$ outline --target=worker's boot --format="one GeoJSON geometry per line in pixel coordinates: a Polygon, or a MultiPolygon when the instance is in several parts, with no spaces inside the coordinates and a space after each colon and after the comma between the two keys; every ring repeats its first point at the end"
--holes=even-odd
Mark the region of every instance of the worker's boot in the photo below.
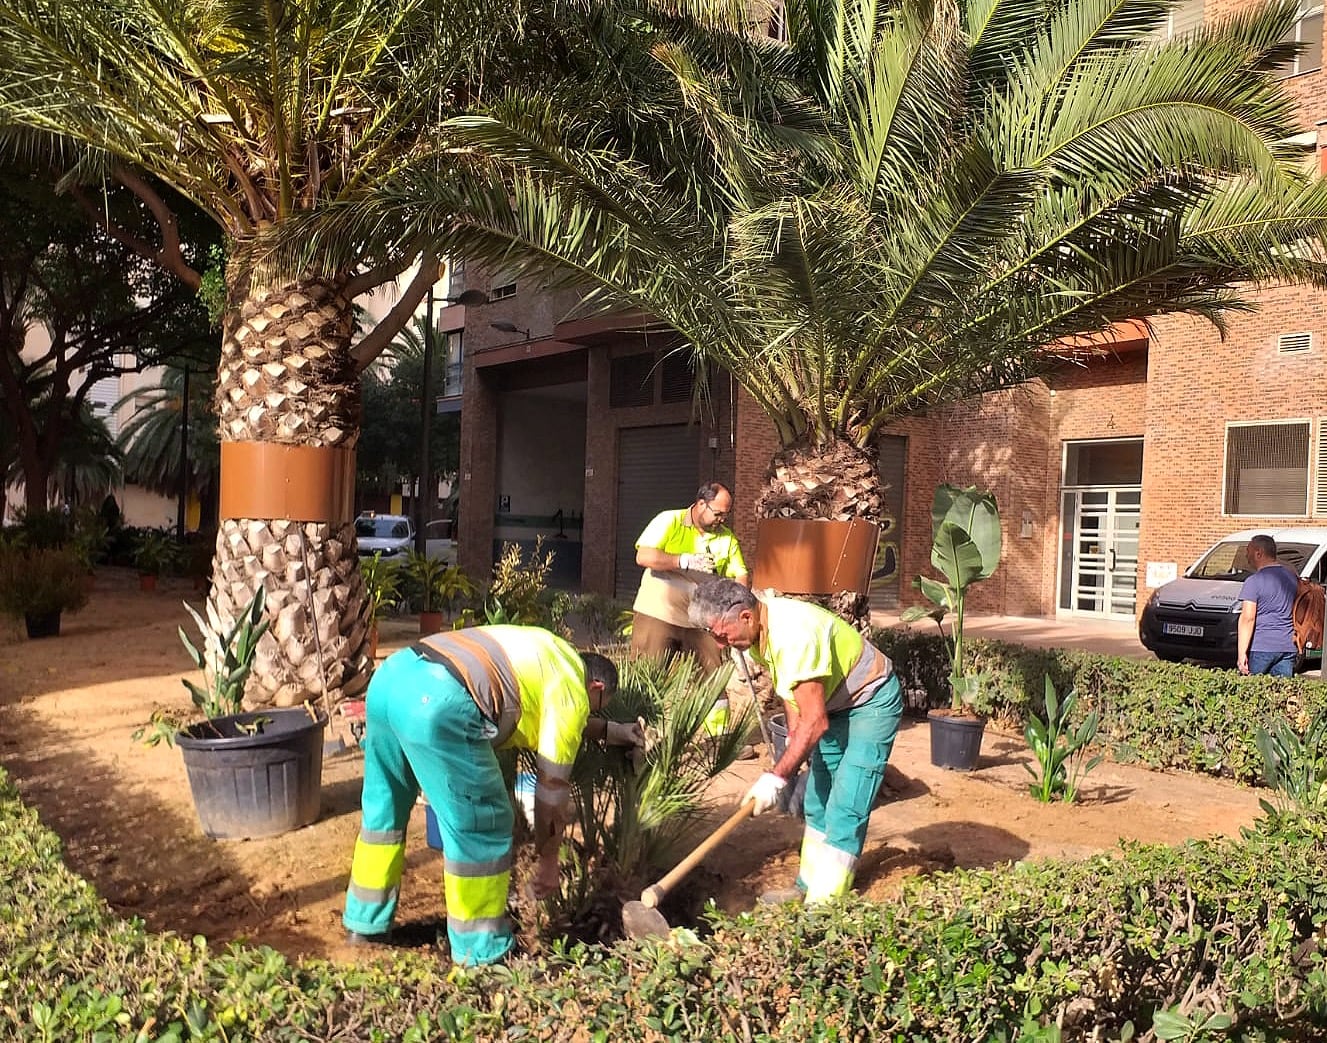
{"type": "Polygon", "coordinates": [[[794,887],[774,889],[762,893],[758,899],[759,904],[768,905],[779,905],[793,903],[800,903],[805,899],[805,894],[799,887],[794,887]]]}
{"type": "Polygon", "coordinates": [[[376,945],[388,944],[390,937],[389,932],[374,934],[363,934],[358,932],[347,930],[346,935],[346,944],[353,946],[376,945]]]}

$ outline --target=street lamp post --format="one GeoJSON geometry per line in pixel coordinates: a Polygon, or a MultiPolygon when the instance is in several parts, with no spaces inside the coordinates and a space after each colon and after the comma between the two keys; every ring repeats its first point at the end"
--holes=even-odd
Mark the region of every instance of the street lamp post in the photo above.
{"type": "MultiPolygon", "coordinates": [[[[435,331],[434,316],[434,292],[430,286],[426,303],[426,322],[423,340],[423,362],[420,423],[421,437],[419,453],[420,471],[416,509],[415,552],[421,555],[426,553],[426,528],[431,512],[431,500],[436,496],[436,486],[431,484],[430,444],[431,438],[431,418],[436,409],[432,393],[432,369],[435,331]]],[[[478,290],[467,290],[454,297],[442,297],[438,300],[444,304],[478,305],[488,303],[488,294],[478,290]]]]}

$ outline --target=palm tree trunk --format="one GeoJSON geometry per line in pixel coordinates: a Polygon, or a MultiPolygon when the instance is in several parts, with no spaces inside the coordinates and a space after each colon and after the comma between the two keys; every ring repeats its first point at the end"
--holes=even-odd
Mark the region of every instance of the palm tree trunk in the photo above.
{"type": "MultiPolygon", "coordinates": [[[[836,439],[816,444],[804,442],[781,448],[774,455],[765,476],[765,486],[757,498],[755,507],[757,518],[828,519],[842,521],[862,519],[879,524],[884,516],[883,488],[875,455],[846,440],[836,439]]],[[[863,591],[807,598],[827,607],[863,629],[869,624],[869,596],[863,591]]]]}
{"type": "MultiPolygon", "coordinates": [[[[287,706],[325,696],[331,705],[364,689],[368,678],[368,606],[359,567],[353,520],[222,517],[219,525],[210,598],[222,621],[234,620],[260,584],[265,586],[271,628],[260,644],[246,692],[246,705],[287,706]]],[[[253,287],[247,294],[234,293],[226,317],[216,397],[221,442],[273,443],[292,446],[353,448],[359,437],[359,392],[349,351],[353,321],[352,304],[337,283],[309,278],[295,284],[253,287]]]]}

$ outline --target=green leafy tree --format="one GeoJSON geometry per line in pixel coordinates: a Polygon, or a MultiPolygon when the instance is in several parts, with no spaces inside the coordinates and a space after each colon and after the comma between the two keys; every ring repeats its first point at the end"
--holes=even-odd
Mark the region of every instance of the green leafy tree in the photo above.
{"type": "MultiPolygon", "coordinates": [[[[106,233],[72,198],[55,193],[53,171],[38,164],[11,162],[0,168],[0,402],[6,434],[4,449],[10,482],[22,482],[28,513],[44,509],[58,490],[69,500],[104,492],[119,476],[118,456],[104,426],[92,421],[86,399],[95,381],[149,365],[208,336],[206,313],[193,291],[122,241],[106,233]]],[[[124,191],[111,191],[100,201],[101,213],[113,215],[126,234],[140,235],[151,219],[143,204],[124,191]]],[[[179,243],[183,256],[200,255],[206,246],[206,236],[188,235],[179,243]]],[[[196,214],[184,210],[184,228],[198,232],[196,214]]]]}
{"type": "Polygon", "coordinates": [[[758,514],[878,519],[883,504],[872,446],[883,425],[908,414],[1024,381],[1062,361],[1065,338],[1108,333],[1117,322],[1182,311],[1221,324],[1226,313],[1250,308],[1258,285],[1289,282],[1322,284],[1327,185],[1304,172],[1294,99],[1272,72],[1289,57],[1297,7],[1283,0],[1217,18],[1187,37],[1160,39],[1170,5],[1162,0],[973,0],[966,2],[862,4],[845,0],[788,0],[788,42],[758,41],[720,56],[698,42],[657,42],[653,73],[622,65],[623,90],[597,99],[573,81],[534,96],[509,92],[447,127],[455,145],[506,179],[501,190],[413,166],[374,207],[343,210],[323,228],[329,242],[393,226],[403,238],[465,243],[468,256],[496,263],[521,255],[529,271],[588,287],[595,306],[637,310],[674,329],[695,352],[726,367],[773,421],[779,440],[758,514]]]}

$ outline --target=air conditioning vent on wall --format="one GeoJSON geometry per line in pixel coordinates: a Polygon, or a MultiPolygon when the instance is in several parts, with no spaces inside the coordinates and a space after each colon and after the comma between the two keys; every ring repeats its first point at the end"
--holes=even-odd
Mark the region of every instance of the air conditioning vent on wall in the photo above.
{"type": "Polygon", "coordinates": [[[1277,339],[1277,353],[1300,353],[1307,352],[1313,347],[1313,333],[1306,331],[1287,333],[1280,334],[1277,339]]]}

